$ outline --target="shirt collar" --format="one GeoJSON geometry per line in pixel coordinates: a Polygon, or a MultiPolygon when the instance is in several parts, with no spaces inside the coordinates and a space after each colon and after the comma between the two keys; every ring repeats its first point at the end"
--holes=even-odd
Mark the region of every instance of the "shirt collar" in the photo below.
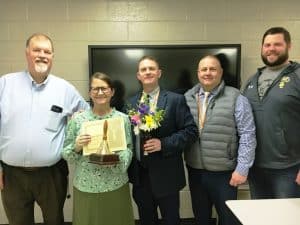
{"type": "MultiPolygon", "coordinates": [[[[210,91],[208,96],[210,97],[215,96],[218,92],[219,88],[222,83],[222,82],[212,90],[210,91]]],[[[198,93],[199,97],[201,97],[205,95],[205,93],[204,89],[200,86],[200,88],[198,93]]]]}
{"type": "Polygon", "coordinates": [[[41,83],[37,84],[39,83],[35,83],[37,82],[34,80],[29,72],[30,71],[26,71],[26,76],[27,74],[28,79],[30,82],[32,86],[39,87],[45,86],[49,81],[51,79],[51,75],[49,74],[45,80],[41,83]]]}
{"type": "Polygon", "coordinates": [[[149,98],[154,98],[160,90],[160,87],[159,86],[153,90],[153,91],[149,93],[147,94],[151,97],[149,98]]]}
{"type": "Polygon", "coordinates": [[[107,114],[103,116],[100,116],[93,113],[92,109],[89,109],[88,112],[89,116],[95,119],[104,119],[112,117],[112,116],[116,111],[114,107],[113,107],[110,113],[107,114]]]}

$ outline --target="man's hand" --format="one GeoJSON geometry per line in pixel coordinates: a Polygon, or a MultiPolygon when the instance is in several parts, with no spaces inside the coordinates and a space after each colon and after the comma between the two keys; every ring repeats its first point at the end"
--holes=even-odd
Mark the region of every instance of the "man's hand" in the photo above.
{"type": "Polygon", "coordinates": [[[239,185],[240,185],[246,182],[247,178],[247,176],[243,176],[238,173],[239,172],[234,171],[232,174],[231,180],[230,181],[230,185],[236,187],[239,185]]]}
{"type": "Polygon", "coordinates": [[[297,174],[296,180],[295,180],[298,185],[300,185],[300,169],[297,174]]]}
{"type": "Polygon", "coordinates": [[[4,175],[3,171],[0,171],[0,191],[4,189],[4,175]]]}
{"type": "Polygon", "coordinates": [[[161,151],[161,142],[160,140],[156,138],[152,138],[152,139],[147,140],[145,144],[144,145],[144,150],[148,153],[152,153],[157,151],[161,151]]]}

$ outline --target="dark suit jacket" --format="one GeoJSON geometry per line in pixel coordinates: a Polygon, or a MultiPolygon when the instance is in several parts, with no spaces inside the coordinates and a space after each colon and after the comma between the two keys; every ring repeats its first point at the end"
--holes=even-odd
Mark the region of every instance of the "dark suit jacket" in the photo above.
{"type": "MultiPolygon", "coordinates": [[[[152,153],[147,156],[147,167],[149,171],[150,180],[152,189],[155,196],[160,197],[175,193],[180,190],[186,185],[182,153],[184,149],[188,147],[190,143],[194,142],[198,137],[198,129],[194,121],[183,95],[178,94],[163,90],[161,90],[158,97],[157,108],[165,110],[165,115],[160,127],[158,128],[157,137],[161,142],[161,151],[152,153]]],[[[134,185],[139,185],[140,175],[140,165],[136,158],[134,157],[128,171],[130,182],[134,185]]],[[[132,107],[137,107],[141,96],[141,92],[129,99],[129,104],[132,107]]],[[[135,135],[133,135],[134,142],[135,144],[135,135]]]]}

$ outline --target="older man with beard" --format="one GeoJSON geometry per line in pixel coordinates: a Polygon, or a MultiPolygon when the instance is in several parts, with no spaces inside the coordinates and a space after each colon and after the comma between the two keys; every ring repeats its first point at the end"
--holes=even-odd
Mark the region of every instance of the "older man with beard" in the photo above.
{"type": "Polygon", "coordinates": [[[64,224],[63,210],[64,202],[66,197],[68,169],[65,161],[61,160],[61,151],[64,139],[64,131],[68,116],[80,109],[85,109],[89,106],[72,85],[66,81],[51,74],[52,61],[54,53],[51,39],[43,34],[34,34],[27,39],[25,52],[28,66],[27,71],[8,74],[0,77],[0,187],[3,205],[10,225],[34,225],[34,203],[36,202],[41,208],[45,225],[60,225],[64,224]]]}
{"type": "Polygon", "coordinates": [[[256,126],[257,136],[257,146],[254,167],[250,170],[249,177],[250,190],[252,198],[281,198],[300,197],[300,140],[299,136],[300,124],[300,64],[295,62],[289,61],[289,52],[291,48],[291,38],[289,33],[285,28],[279,27],[272,27],[266,31],[263,37],[261,51],[261,56],[263,61],[266,66],[259,69],[256,73],[245,86],[244,94],[249,100],[253,108],[256,126]]]}

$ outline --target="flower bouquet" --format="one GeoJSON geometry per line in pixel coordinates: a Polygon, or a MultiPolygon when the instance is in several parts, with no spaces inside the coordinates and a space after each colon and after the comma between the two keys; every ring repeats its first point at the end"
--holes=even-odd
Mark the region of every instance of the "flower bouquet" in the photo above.
{"type": "Polygon", "coordinates": [[[144,103],[140,103],[137,108],[138,109],[129,109],[128,112],[129,117],[131,122],[134,127],[134,131],[135,135],[140,135],[141,139],[141,146],[143,146],[144,142],[148,139],[150,139],[154,137],[153,132],[154,131],[160,126],[164,116],[164,110],[160,109],[154,110],[153,111],[149,105],[149,104],[144,103]]]}

